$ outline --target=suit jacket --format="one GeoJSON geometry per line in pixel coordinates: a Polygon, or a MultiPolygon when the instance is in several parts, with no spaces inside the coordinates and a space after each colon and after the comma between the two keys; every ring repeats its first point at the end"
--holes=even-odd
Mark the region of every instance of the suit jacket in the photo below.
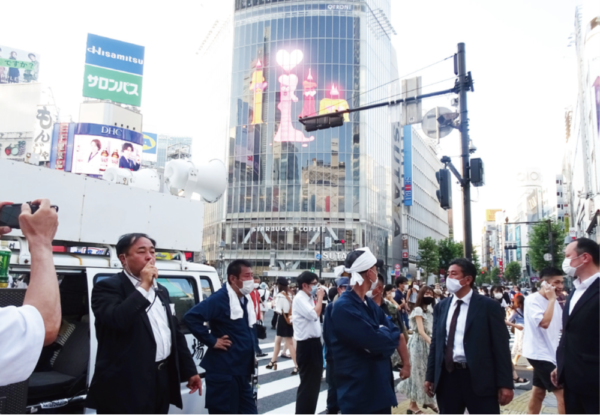
{"type": "Polygon", "coordinates": [[[254,374],[254,330],[249,327],[245,310],[244,317],[233,321],[230,317],[229,295],[225,284],[224,286],[207,299],[198,304],[185,314],[184,319],[187,326],[197,339],[208,346],[208,350],[200,365],[210,374],[214,373],[238,376],[248,376],[254,374]],[[217,338],[227,335],[232,343],[231,347],[226,351],[214,348],[217,338]],[[205,322],[209,322],[210,328],[206,326],[205,322]]]}
{"type": "Polygon", "coordinates": [[[599,380],[600,376],[599,359],[600,352],[599,347],[599,332],[600,320],[599,293],[600,279],[596,279],[587,289],[577,302],[571,314],[569,312],[574,290],[569,296],[563,310],[563,331],[557,351],[557,363],[559,382],[564,384],[575,393],[598,397],[600,388],[599,380]]]}
{"type": "MultiPolygon", "coordinates": [[[[505,321],[505,315],[504,311],[498,302],[479,294],[474,290],[468,307],[464,338],[463,343],[472,381],[473,393],[478,396],[487,396],[496,395],[499,388],[508,388],[513,389],[511,354],[509,346],[509,336],[505,321]]],[[[434,384],[435,391],[437,390],[444,365],[444,360],[446,336],[446,324],[452,296],[443,300],[435,306],[433,316],[433,329],[426,376],[426,380],[434,384]]]]}
{"type": "Polygon", "coordinates": [[[393,386],[393,378],[390,357],[398,346],[400,331],[385,315],[381,308],[369,298],[366,298],[367,306],[354,291],[346,292],[333,303],[328,323],[332,328],[334,336],[329,339],[332,343],[332,353],[337,391],[338,403],[342,413],[370,413],[397,405],[396,395],[393,386]]]}
{"type": "MultiPolygon", "coordinates": [[[[98,346],[94,376],[87,397],[87,406],[93,408],[101,407],[119,413],[147,413],[153,411],[149,393],[155,389],[156,370],[156,344],[146,309],[151,304],[133,285],[125,274],[121,273],[98,282],[93,289],[91,301],[95,319],[96,334],[98,346]]],[[[198,373],[184,336],[178,328],[177,320],[171,313],[169,296],[166,288],[159,284],[160,289],[156,301],[162,302],[165,308],[171,330],[171,353],[168,359],[170,403],[182,409],[182,401],[180,391],[180,383],[187,380],[198,373]]]]}

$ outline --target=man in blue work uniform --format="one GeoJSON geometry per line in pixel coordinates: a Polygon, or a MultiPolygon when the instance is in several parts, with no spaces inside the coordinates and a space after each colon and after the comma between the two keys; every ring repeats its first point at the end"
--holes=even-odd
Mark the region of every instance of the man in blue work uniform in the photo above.
{"type": "Polygon", "coordinates": [[[244,260],[235,260],[227,267],[227,283],[218,291],[191,309],[184,317],[185,323],[197,339],[208,346],[208,352],[199,365],[206,370],[206,407],[211,414],[225,413],[240,414],[257,414],[257,407],[250,384],[255,362],[253,325],[257,322],[250,293],[254,288],[253,274],[250,263],[244,260]],[[205,325],[207,321],[211,330],[205,325]]]}
{"type": "Polygon", "coordinates": [[[345,272],[351,274],[350,284],[353,290],[347,292],[336,301],[332,310],[333,336],[332,352],[335,368],[335,381],[337,389],[338,404],[342,413],[390,414],[392,406],[397,406],[396,395],[391,380],[393,375],[390,358],[399,343],[400,331],[385,315],[381,309],[366,293],[377,287],[378,280],[376,266],[377,261],[368,248],[362,248],[349,254],[345,263],[345,272]]]}
{"type": "Polygon", "coordinates": [[[331,414],[337,414],[339,411],[339,407],[337,399],[337,389],[335,384],[334,367],[333,355],[331,350],[334,336],[331,318],[331,316],[334,304],[348,288],[350,279],[346,276],[342,276],[336,280],[336,287],[330,290],[331,294],[335,288],[336,294],[334,297],[330,297],[330,301],[326,308],[323,327],[323,337],[325,345],[326,373],[326,381],[328,385],[327,402],[327,408],[326,413],[331,414]]]}

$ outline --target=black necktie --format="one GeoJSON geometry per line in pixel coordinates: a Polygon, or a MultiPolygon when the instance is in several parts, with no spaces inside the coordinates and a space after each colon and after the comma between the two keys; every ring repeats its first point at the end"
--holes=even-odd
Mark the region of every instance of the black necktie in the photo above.
{"type": "Polygon", "coordinates": [[[452,317],[449,331],[448,336],[445,353],[445,363],[446,369],[450,374],[454,369],[453,352],[454,340],[457,323],[458,318],[460,311],[461,306],[463,302],[462,300],[457,300],[456,304],[456,308],[452,317]]]}

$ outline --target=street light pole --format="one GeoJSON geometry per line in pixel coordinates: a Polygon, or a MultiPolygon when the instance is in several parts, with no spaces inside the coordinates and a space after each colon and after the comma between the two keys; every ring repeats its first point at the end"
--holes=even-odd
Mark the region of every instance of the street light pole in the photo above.
{"type": "Polygon", "coordinates": [[[472,244],[471,202],[471,193],[469,139],[469,135],[467,101],[467,93],[470,84],[466,67],[466,55],[464,42],[458,44],[457,62],[459,90],[460,133],[461,137],[462,167],[462,175],[464,182],[462,186],[463,200],[463,225],[464,255],[468,260],[472,260],[473,249],[472,244]]]}
{"type": "Polygon", "coordinates": [[[322,230],[323,226],[321,224],[320,229],[320,240],[319,253],[320,251],[319,260],[319,280],[323,279],[322,278],[322,260],[323,252],[322,254],[323,242],[323,234],[322,230]]]}

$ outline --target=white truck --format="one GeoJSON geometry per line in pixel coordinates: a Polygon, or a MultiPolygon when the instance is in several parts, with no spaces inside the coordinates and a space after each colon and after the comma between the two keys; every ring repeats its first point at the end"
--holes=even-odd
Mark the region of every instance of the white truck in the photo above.
{"type": "MultiPolygon", "coordinates": [[[[116,254],[115,245],[121,235],[131,232],[145,232],[157,240],[157,252],[168,252],[172,260],[157,260],[156,265],[159,270],[159,282],[167,288],[172,302],[171,306],[185,335],[189,349],[197,366],[204,355],[206,347],[195,339],[183,322],[182,316],[196,304],[204,300],[222,286],[215,268],[187,261],[184,251],[201,251],[204,203],[153,191],[149,191],[22,163],[0,160],[0,176],[5,178],[1,199],[17,203],[46,198],[59,207],[59,226],[54,244],[66,252],[54,252],[54,261],[58,277],[63,318],[58,342],[44,349],[38,366],[28,381],[27,413],[95,413],[93,409],[85,408],[85,397],[94,373],[97,347],[93,313],[90,306],[92,288],[99,280],[113,276],[123,270],[116,254]],[[80,247],[94,247],[89,250],[80,247]]],[[[31,263],[27,242],[18,229],[2,238],[2,244],[13,249],[9,273],[17,281],[27,282],[31,263]]],[[[170,413],[206,413],[204,395],[190,394],[184,382],[181,386],[183,410],[171,406],[170,413]]],[[[198,366],[199,373],[203,376],[203,369],[198,366]]]]}

